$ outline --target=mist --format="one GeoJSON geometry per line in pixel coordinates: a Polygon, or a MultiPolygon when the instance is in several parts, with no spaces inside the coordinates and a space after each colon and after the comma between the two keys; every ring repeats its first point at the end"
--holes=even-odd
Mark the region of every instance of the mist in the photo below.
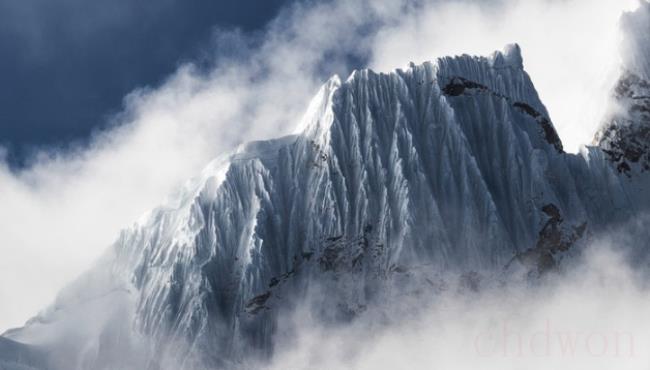
{"type": "Polygon", "coordinates": [[[650,359],[650,320],[647,315],[650,305],[647,275],[641,275],[631,268],[627,254],[617,245],[601,241],[590,246],[584,257],[572,262],[571,268],[536,283],[522,281],[503,283],[486,278],[478,292],[461,291],[450,276],[448,288],[423,303],[388,301],[363,313],[351,324],[338,326],[320,324],[310,314],[308,309],[300,309],[287,318],[280,330],[289,327],[296,331],[287,330],[277,338],[281,344],[268,370],[297,369],[463,369],[647,369],[650,359]]]}
{"type": "MultiPolygon", "coordinates": [[[[259,34],[247,34],[236,29],[216,29],[212,42],[204,47],[204,60],[184,64],[161,85],[137,89],[124,98],[122,112],[110,119],[110,129],[94,133],[90,144],[72,144],[59,150],[50,149],[37,152],[24,169],[12,170],[6,163],[0,164],[0,303],[0,331],[21,324],[52,302],[58,291],[92,264],[118,236],[118,231],[158,204],[215,157],[245,141],[279,136],[292,132],[311,97],[330,74],[338,73],[345,78],[353,68],[367,66],[380,71],[390,71],[411,61],[420,62],[441,56],[465,53],[486,55],[510,42],[518,42],[522,46],[525,65],[568,151],[576,151],[580,144],[588,143],[599,124],[620,63],[618,20],[623,10],[634,8],[634,1],[539,0],[529,1],[504,0],[491,2],[453,1],[417,2],[390,0],[379,2],[362,0],[299,4],[287,8],[259,34]]],[[[388,364],[385,347],[393,344],[406,350],[428,349],[423,353],[451,361],[448,356],[464,354],[442,345],[427,334],[444,323],[447,331],[463,336],[465,327],[480,306],[498,315],[498,306],[489,296],[476,298],[481,304],[452,301],[452,305],[461,305],[461,316],[425,315],[424,324],[406,323],[394,332],[385,332],[374,346],[359,348],[369,354],[354,368],[381,368],[377,363],[388,364]],[[414,334],[407,338],[400,332],[410,327],[414,334]]],[[[317,332],[307,333],[304,343],[337,348],[345,344],[337,333],[332,342],[317,332]]],[[[284,353],[290,361],[299,361],[308,350],[284,353]]],[[[536,330],[548,315],[542,314],[530,318],[536,330]]],[[[537,298],[538,304],[551,310],[553,301],[537,298]]],[[[552,324],[561,327],[568,322],[563,315],[552,324]]],[[[578,298],[567,312],[578,314],[578,298]]],[[[413,362],[426,367],[427,356],[413,362]]],[[[594,295],[590,302],[596,305],[603,295],[594,295]]],[[[632,293],[619,299],[640,299],[632,293]]],[[[534,306],[535,296],[525,298],[534,306]]]]}

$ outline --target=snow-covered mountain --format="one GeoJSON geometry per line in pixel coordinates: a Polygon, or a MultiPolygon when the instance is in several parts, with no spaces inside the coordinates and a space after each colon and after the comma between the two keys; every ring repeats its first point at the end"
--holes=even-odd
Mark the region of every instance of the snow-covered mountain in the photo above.
{"type": "MultiPolygon", "coordinates": [[[[106,369],[111,368],[169,368],[232,365],[248,358],[271,355],[279,316],[310,296],[315,317],[336,322],[351,320],[396,295],[433,295],[444,286],[442,277],[456,276],[458,284],[474,289],[483,278],[535,278],[558,268],[562,259],[578,252],[585,240],[644,212],[650,205],[650,192],[642,191],[650,182],[650,87],[647,55],[638,54],[623,75],[614,95],[620,105],[597,136],[596,146],[585,147],[580,154],[566,154],[549,116],[524,68],[520,48],[514,44],[488,57],[461,56],[444,58],[387,73],[357,70],[344,81],[335,75],[318,91],[294,136],[242,145],[237,151],[214,161],[166,204],[148,213],[123,233],[97,264],[61,293],[54,304],[23,327],[5,333],[0,342],[0,368],[106,369]]],[[[628,23],[647,16],[649,7],[642,7],[628,23]]],[[[650,50],[647,39],[640,39],[637,49],[650,50]]]]}
{"type": "Polygon", "coordinates": [[[613,111],[607,118],[608,124],[599,131],[595,138],[595,143],[600,146],[610,159],[617,164],[618,171],[629,175],[634,172],[645,172],[650,171],[650,57],[650,32],[650,5],[644,1],[637,12],[624,14],[623,24],[627,35],[623,47],[625,66],[614,92],[614,104],[613,111]]]}

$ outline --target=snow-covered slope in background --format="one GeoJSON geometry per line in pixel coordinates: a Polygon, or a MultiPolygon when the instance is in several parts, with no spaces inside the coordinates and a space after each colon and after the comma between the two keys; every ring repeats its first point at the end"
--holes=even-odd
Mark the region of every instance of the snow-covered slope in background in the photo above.
{"type": "MultiPolygon", "coordinates": [[[[482,277],[506,279],[522,276],[533,279],[557,268],[563,257],[575,254],[588,235],[600,233],[646,210],[650,202],[642,188],[649,183],[642,161],[628,171],[612,149],[621,145],[605,139],[577,155],[563,153],[562,144],[525,70],[518,45],[511,45],[487,58],[469,56],[449,57],[384,74],[367,70],[355,71],[345,82],[334,76],[319,90],[295,135],[269,141],[250,143],[214,162],[165,205],[149,213],[122,234],[104,258],[84,276],[65,290],[51,307],[22,328],[5,333],[6,338],[45,350],[51,368],[147,368],[227,365],[272,353],[278,317],[306,298],[314,299],[314,315],[322,320],[345,321],[374,309],[396,294],[433,296],[443,285],[441,276],[457,278],[458,284],[474,287],[482,277]]],[[[646,87],[639,74],[635,80],[626,73],[616,94],[620,101],[632,102],[624,113],[644,131],[649,127],[642,102],[635,94],[646,87]]],[[[637,134],[617,140],[636,147],[637,134]]],[[[0,343],[0,355],[9,344],[0,343]]]]}

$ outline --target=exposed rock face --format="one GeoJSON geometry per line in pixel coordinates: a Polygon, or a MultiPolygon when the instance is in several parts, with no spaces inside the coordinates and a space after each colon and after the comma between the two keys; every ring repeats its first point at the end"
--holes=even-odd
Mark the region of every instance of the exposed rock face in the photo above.
{"type": "Polygon", "coordinates": [[[614,106],[611,114],[606,119],[603,127],[596,135],[594,142],[600,146],[614,164],[619,172],[631,176],[635,173],[650,171],[650,46],[650,3],[642,1],[637,11],[624,14],[622,21],[622,26],[625,36],[623,42],[623,71],[613,93],[614,106]]]}
{"type": "MultiPolygon", "coordinates": [[[[43,343],[56,352],[67,348],[49,334],[56,329],[67,335],[65,324],[80,318],[68,313],[97,303],[97,297],[123,297],[103,300],[105,307],[120,306],[108,315],[93,318],[97,332],[85,332],[74,338],[83,341],[128,334],[111,323],[119,313],[143,349],[141,368],[230,365],[250,356],[271,354],[278,315],[317,291],[317,318],[344,322],[391,298],[391,294],[434,294],[449,287],[441,275],[459,276],[460,288],[471,292],[480,289],[482,278],[499,274],[514,257],[541,274],[555,266],[562,255],[580,241],[586,226],[599,230],[648,206],[648,202],[635,196],[630,180],[620,176],[597,147],[581,155],[567,155],[524,68],[518,45],[487,58],[466,56],[442,59],[386,74],[365,70],[354,72],[344,83],[336,76],[326,83],[313,100],[297,135],[244,145],[236,153],[207,167],[201,176],[189,183],[177,200],[155,210],[123,233],[97,269],[103,273],[87,275],[58,299],[52,311],[7,336],[26,343],[43,343]]],[[[75,361],[91,368],[111,368],[102,348],[116,349],[117,345],[109,341],[76,353],[75,361]]]]}
{"type": "Polygon", "coordinates": [[[563,220],[560,210],[553,204],[546,204],[541,210],[548,218],[538,233],[538,238],[534,246],[516,255],[505,267],[508,269],[515,261],[518,262],[528,270],[529,277],[537,278],[543,275],[558,268],[559,262],[556,256],[561,256],[562,252],[566,252],[582,239],[587,228],[587,222],[584,222],[579,225],[567,229],[563,224],[563,220]]]}
{"type": "Polygon", "coordinates": [[[617,84],[614,94],[614,98],[618,106],[614,114],[609,118],[609,123],[596,136],[595,140],[615,165],[618,171],[629,176],[634,172],[650,171],[650,83],[636,75],[626,71],[617,84]]]}
{"type": "Polygon", "coordinates": [[[564,153],[561,141],[549,118],[545,116],[526,103],[519,101],[513,101],[509,97],[490,89],[486,86],[473,81],[468,80],[462,77],[455,76],[451,78],[450,82],[444,86],[442,90],[444,94],[451,97],[455,97],[467,94],[483,93],[492,95],[502,99],[509,103],[514,107],[518,109],[523,113],[527,114],[536,120],[547,142],[553,145],[560,153],[564,153]]]}

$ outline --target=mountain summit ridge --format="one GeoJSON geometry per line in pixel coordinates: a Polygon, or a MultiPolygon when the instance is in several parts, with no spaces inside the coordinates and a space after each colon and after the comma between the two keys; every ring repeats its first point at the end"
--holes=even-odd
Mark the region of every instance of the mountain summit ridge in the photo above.
{"type": "Polygon", "coordinates": [[[401,295],[436,295],[443,274],[473,288],[482,277],[520,276],[537,278],[557,269],[562,260],[578,253],[587,234],[601,231],[648,208],[650,199],[637,191],[648,179],[642,172],[625,177],[599,147],[589,147],[580,155],[565,153],[547,111],[524,69],[520,46],[513,44],[487,58],[466,55],[443,58],[387,73],[358,70],[343,82],[335,75],[318,91],[294,135],[243,145],[233,153],[214,161],[170,203],[152,211],[123,233],[96,266],[60,294],[53,306],[23,327],[4,334],[13,341],[49,348],[51,368],[115,368],[161,368],[235,366],[251,356],[272,356],[279,316],[309,296],[317,302],[316,318],[343,323],[379,306],[399,290],[401,295]]]}

